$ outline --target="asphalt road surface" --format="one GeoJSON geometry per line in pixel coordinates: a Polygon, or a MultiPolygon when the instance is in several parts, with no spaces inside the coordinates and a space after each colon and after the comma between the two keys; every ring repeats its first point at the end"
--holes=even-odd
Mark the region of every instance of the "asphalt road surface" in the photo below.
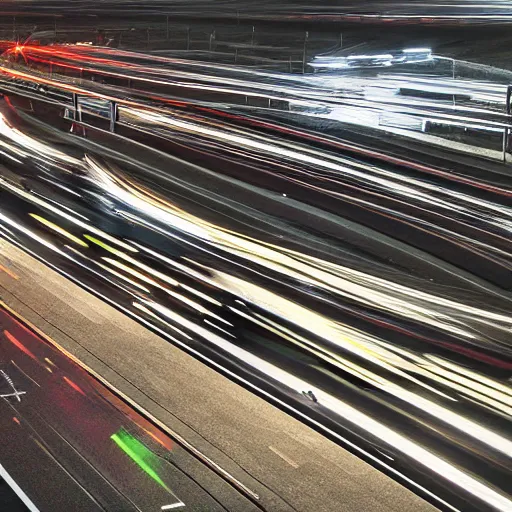
{"type": "MultiPolygon", "coordinates": [[[[324,437],[191,357],[91,295],[6,241],[0,240],[0,297],[9,306],[46,334],[154,419],[161,427],[178,434],[259,496],[261,506],[270,511],[360,512],[423,511],[436,510],[431,505],[361,460],[324,437]]],[[[197,470],[197,476],[210,486],[209,491],[230,510],[247,512],[247,503],[207,472],[197,470]]]]}
{"type": "Polygon", "coordinates": [[[27,512],[28,510],[23,503],[16,494],[4,480],[0,478],[0,505],[6,510],[10,512],[27,512]]]}

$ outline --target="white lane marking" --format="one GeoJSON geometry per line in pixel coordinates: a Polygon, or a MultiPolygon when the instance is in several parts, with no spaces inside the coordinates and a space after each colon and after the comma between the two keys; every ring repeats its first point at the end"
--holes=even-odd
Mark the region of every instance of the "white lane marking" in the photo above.
{"type": "Polygon", "coordinates": [[[39,510],[30,499],[12,478],[3,466],[0,463],[0,477],[3,478],[6,482],[22,501],[31,512],[40,512],[39,510]]]}
{"type": "Polygon", "coordinates": [[[39,387],[41,387],[38,383],[27,374],[16,364],[14,360],[11,360],[11,363],[26,377],[39,387]]]}
{"type": "Polygon", "coordinates": [[[269,446],[269,449],[294,468],[296,469],[300,466],[297,463],[288,457],[272,446],[269,446]]]}
{"type": "Polygon", "coordinates": [[[162,511],[167,510],[173,509],[181,507],[183,507],[186,505],[182,502],[177,503],[163,506],[161,508],[162,511]]]}

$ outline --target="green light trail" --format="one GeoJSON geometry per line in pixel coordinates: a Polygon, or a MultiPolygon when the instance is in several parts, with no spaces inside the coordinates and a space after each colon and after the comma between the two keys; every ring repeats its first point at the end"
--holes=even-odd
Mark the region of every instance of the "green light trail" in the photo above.
{"type": "Polygon", "coordinates": [[[153,467],[151,463],[157,461],[157,456],[152,453],[147,447],[134,437],[122,429],[111,436],[112,440],[150,477],[171,494],[172,492],[163,481],[153,467]]]}

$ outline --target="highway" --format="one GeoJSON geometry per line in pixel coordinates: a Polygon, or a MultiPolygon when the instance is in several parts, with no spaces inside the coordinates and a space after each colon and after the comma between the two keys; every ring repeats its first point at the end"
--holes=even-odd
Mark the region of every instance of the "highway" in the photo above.
{"type": "Polygon", "coordinates": [[[0,452],[0,463],[39,508],[68,509],[75,494],[78,508],[133,510],[171,509],[288,512],[428,510],[483,512],[512,511],[510,480],[512,469],[512,315],[512,207],[512,70],[509,47],[512,10],[507,3],[394,1],[285,3],[234,1],[113,0],[72,2],[23,0],[2,3],[0,29],[0,257],[2,427],[9,435],[0,452]]]}
{"type": "MultiPolygon", "coordinates": [[[[6,241],[0,241],[0,297],[8,305],[40,329],[131,401],[146,412],[166,431],[177,433],[221,466],[230,474],[261,497],[258,501],[266,511],[344,511],[363,510],[371,512],[407,510],[430,511],[433,507],[361,460],[294,419],[200,363],[59,275],[6,241]]],[[[219,479],[205,475],[209,490],[228,510],[245,512],[255,507],[219,479]]],[[[0,354],[4,361],[9,357],[24,358],[16,347],[7,347],[13,355],[5,355],[6,338],[2,338],[0,354]]],[[[15,425],[8,414],[2,414],[3,429],[13,435],[15,425]]],[[[83,396],[67,386],[66,394],[81,400],[83,396]]],[[[26,444],[17,437],[9,440],[18,448],[26,444]]],[[[185,494],[186,510],[203,510],[190,505],[185,494]]],[[[1,330],[10,329],[4,314],[1,330]]],[[[183,496],[182,486],[173,488],[177,496],[183,496]]],[[[51,390],[48,405],[51,412],[53,396],[51,390]]],[[[75,419],[74,429],[79,426],[81,416],[75,419]]],[[[77,366],[67,360],[66,366],[77,366]]],[[[85,413],[95,418],[97,413],[85,413]]],[[[27,456],[35,456],[29,449],[27,456]]]]}

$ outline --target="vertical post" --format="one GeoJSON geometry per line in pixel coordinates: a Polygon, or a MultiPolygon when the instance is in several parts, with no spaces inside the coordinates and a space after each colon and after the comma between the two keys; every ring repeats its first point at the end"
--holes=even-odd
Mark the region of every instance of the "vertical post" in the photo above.
{"type": "Polygon", "coordinates": [[[110,105],[110,132],[115,133],[116,128],[116,124],[118,116],[118,107],[116,102],[111,100],[110,105]]]}
{"type": "Polygon", "coordinates": [[[81,122],[81,112],[79,109],[78,101],[78,97],[77,93],[73,93],[72,95],[72,99],[74,111],[74,120],[78,122],[81,122]]]}
{"type": "Polygon", "coordinates": [[[187,29],[187,50],[190,50],[190,26],[188,26],[187,29]]]}
{"type": "Polygon", "coordinates": [[[506,158],[507,152],[509,148],[509,139],[510,129],[508,126],[510,125],[512,109],[512,85],[507,86],[506,102],[507,126],[504,130],[503,141],[503,163],[506,163],[506,158]]]}
{"type": "Polygon", "coordinates": [[[251,46],[254,46],[255,36],[255,27],[253,24],[252,29],[251,46]]]}
{"type": "Polygon", "coordinates": [[[503,143],[502,147],[503,157],[503,163],[506,163],[506,157],[508,146],[509,129],[507,128],[504,129],[503,138],[503,143]]]}
{"type": "Polygon", "coordinates": [[[166,40],[169,40],[170,33],[169,22],[169,16],[167,16],[166,19],[166,40]]]}
{"type": "Polygon", "coordinates": [[[303,51],[303,62],[302,71],[304,75],[306,67],[307,59],[307,44],[309,36],[309,32],[307,31],[306,30],[305,35],[303,51]]]}
{"type": "MultiPolygon", "coordinates": [[[[456,74],[456,63],[455,59],[452,59],[452,80],[455,80],[456,74]]],[[[456,106],[456,100],[455,93],[452,98],[452,104],[455,109],[456,106]]]]}

